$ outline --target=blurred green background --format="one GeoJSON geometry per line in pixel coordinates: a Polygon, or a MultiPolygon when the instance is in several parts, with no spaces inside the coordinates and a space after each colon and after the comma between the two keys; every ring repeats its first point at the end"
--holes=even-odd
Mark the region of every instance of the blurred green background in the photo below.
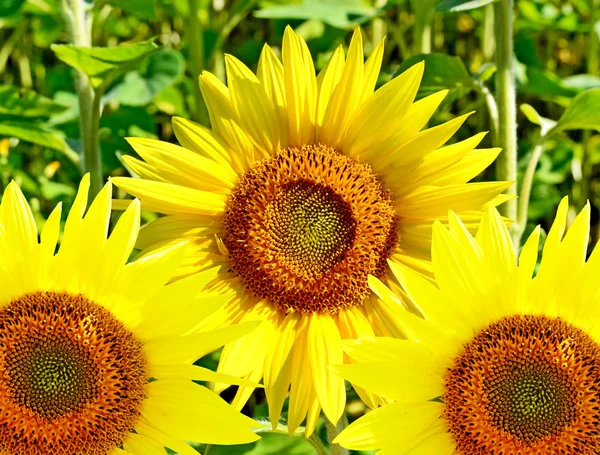
{"type": "MultiPolygon", "coordinates": [[[[347,46],[353,29],[360,24],[364,31],[366,55],[385,35],[386,47],[379,86],[416,61],[426,59],[426,71],[419,96],[444,88],[451,91],[429,125],[436,125],[465,112],[476,110],[452,141],[460,140],[483,130],[492,130],[481,147],[494,146],[492,123],[486,102],[494,91],[494,49],[492,0],[299,0],[295,1],[205,0],[100,0],[83,5],[91,11],[91,51],[62,45],[71,42],[61,0],[0,0],[0,191],[13,179],[17,181],[30,201],[40,227],[59,200],[69,207],[81,176],[80,111],[76,83],[76,68],[89,75],[101,112],[98,131],[104,177],[126,174],[120,156],[134,153],[123,138],[131,135],[175,141],[169,118],[176,115],[209,124],[196,80],[203,69],[225,80],[223,53],[231,53],[255,70],[263,43],[269,43],[279,54],[285,26],[289,24],[306,39],[319,71],[337,46],[347,46]]],[[[600,168],[600,8],[598,0],[517,0],[514,14],[518,118],[520,179],[536,144],[561,118],[561,122],[544,141],[544,152],[533,181],[528,230],[538,223],[547,229],[563,194],[571,198],[573,215],[589,199],[592,205],[592,243],[599,239],[600,186],[597,179],[600,168]]],[[[260,443],[236,448],[211,447],[208,454],[314,454],[314,449],[302,439],[268,434],[260,443]]],[[[244,411],[257,418],[267,414],[263,395],[257,393],[244,411]]],[[[351,391],[347,410],[352,420],[363,413],[365,408],[351,391]]],[[[202,362],[214,368],[217,353],[202,362]]],[[[493,167],[478,179],[494,179],[493,167]]]]}

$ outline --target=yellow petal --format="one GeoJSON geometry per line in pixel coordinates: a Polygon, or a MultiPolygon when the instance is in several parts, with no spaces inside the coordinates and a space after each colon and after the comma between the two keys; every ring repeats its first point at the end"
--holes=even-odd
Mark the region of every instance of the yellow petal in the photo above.
{"type": "Polygon", "coordinates": [[[343,379],[332,372],[328,369],[329,365],[343,363],[343,354],[341,348],[341,337],[338,329],[330,316],[316,313],[312,315],[308,330],[308,337],[307,342],[309,361],[313,377],[313,385],[316,393],[325,415],[332,423],[336,424],[344,410],[346,394],[343,379]]]}
{"type": "Polygon", "coordinates": [[[362,35],[358,27],[354,32],[348,52],[348,57],[344,66],[341,77],[330,98],[325,114],[319,140],[335,148],[339,148],[351,118],[358,104],[359,97],[362,92],[363,83],[364,63],[362,35]]]}
{"type": "Polygon", "coordinates": [[[313,61],[307,46],[303,39],[294,32],[288,25],[285,30],[282,49],[286,98],[288,111],[288,137],[289,145],[297,147],[312,143],[314,139],[316,114],[317,90],[316,78],[313,61]]]}
{"type": "Polygon", "coordinates": [[[259,59],[257,71],[257,75],[274,107],[277,120],[277,125],[281,144],[287,145],[287,126],[288,124],[285,93],[284,72],[283,65],[268,45],[265,45],[259,59]]]}
{"type": "Polygon", "coordinates": [[[274,107],[258,78],[240,61],[231,55],[226,55],[225,59],[228,81],[232,103],[237,112],[240,123],[256,145],[268,154],[273,154],[279,146],[280,142],[278,123],[274,107]]]}
{"type": "Polygon", "coordinates": [[[343,144],[343,150],[349,155],[355,157],[368,156],[367,151],[372,150],[373,138],[389,138],[397,129],[396,122],[390,122],[389,118],[398,120],[404,117],[414,99],[418,90],[424,67],[423,63],[418,63],[390,82],[380,88],[366,100],[354,114],[348,128],[348,132],[343,144]]]}
{"type": "Polygon", "coordinates": [[[116,186],[140,199],[143,209],[155,211],[166,214],[187,213],[185,214],[217,215],[225,210],[226,196],[198,190],[168,183],[123,177],[113,177],[112,181],[116,186]]]}

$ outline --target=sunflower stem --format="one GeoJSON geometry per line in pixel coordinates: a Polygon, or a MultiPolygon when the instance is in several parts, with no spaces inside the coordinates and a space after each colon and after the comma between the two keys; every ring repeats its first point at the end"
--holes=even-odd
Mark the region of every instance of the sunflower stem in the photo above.
{"type": "Polygon", "coordinates": [[[206,125],[208,124],[208,115],[205,103],[200,88],[198,80],[199,76],[205,68],[205,62],[203,26],[200,20],[200,15],[202,8],[200,0],[189,0],[189,32],[188,37],[192,78],[194,90],[194,96],[195,104],[193,114],[193,119],[197,122],[206,125]]]}
{"type": "MultiPolygon", "coordinates": [[[[101,189],[103,178],[101,157],[98,136],[100,113],[100,97],[94,90],[89,78],[85,73],[78,71],[76,88],[79,100],[80,114],[80,130],[82,145],[81,165],[83,172],[90,172],[90,188],[89,197],[91,201],[101,189]]],[[[69,39],[76,47],[91,47],[92,41],[92,18],[88,11],[88,7],[84,0],[62,0],[63,13],[68,25],[69,39]]]]}
{"type": "Polygon", "coordinates": [[[481,47],[484,62],[490,62],[494,60],[495,43],[494,36],[494,3],[486,4],[483,10],[484,16],[483,21],[481,47]]]}
{"type": "MultiPolygon", "coordinates": [[[[494,3],[496,54],[497,71],[496,76],[496,103],[498,107],[499,122],[498,127],[498,138],[499,146],[503,149],[497,160],[496,169],[498,180],[514,182],[505,193],[517,196],[517,148],[516,95],[513,62],[513,10],[514,0],[500,0],[494,3]]],[[[500,206],[502,214],[512,220],[516,220],[517,214],[517,200],[513,198],[500,206]]],[[[519,229],[516,222],[511,227],[511,234],[519,229]]],[[[514,248],[518,249],[520,245],[516,244],[514,248]]],[[[517,236],[513,236],[514,243],[517,236]]]]}
{"type": "Polygon", "coordinates": [[[327,439],[331,450],[331,455],[349,455],[349,451],[338,444],[334,444],[332,441],[334,440],[336,436],[340,434],[342,430],[346,427],[348,423],[346,414],[344,413],[336,425],[332,424],[327,418],[324,419],[326,424],[327,435],[327,439]]]}
{"type": "Polygon", "coordinates": [[[325,447],[320,438],[316,432],[313,432],[313,433],[310,438],[307,439],[307,442],[311,444],[315,449],[317,455],[327,455],[327,451],[325,447]]]}
{"type": "Polygon", "coordinates": [[[540,134],[540,135],[534,147],[525,172],[523,178],[519,195],[518,206],[518,214],[515,228],[512,233],[513,242],[515,246],[519,245],[526,228],[528,217],[528,210],[532,186],[536,169],[544,150],[544,144],[546,136],[540,134]]]}
{"type": "Polygon", "coordinates": [[[434,3],[430,0],[413,0],[411,3],[415,16],[415,25],[413,31],[414,50],[416,54],[429,54],[432,50],[432,26],[431,22],[434,14],[434,3]]]}

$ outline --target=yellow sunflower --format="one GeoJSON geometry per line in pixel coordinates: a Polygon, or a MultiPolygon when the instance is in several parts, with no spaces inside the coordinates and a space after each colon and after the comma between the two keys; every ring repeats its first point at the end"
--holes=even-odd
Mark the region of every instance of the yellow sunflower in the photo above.
{"type": "MultiPolygon", "coordinates": [[[[345,351],[359,363],[331,367],[350,381],[397,402],[372,411],[346,428],[334,441],[345,447],[358,450],[381,449],[377,454],[444,455],[565,455],[569,454],[592,455],[600,453],[600,286],[600,248],[596,248],[586,263],[590,215],[589,205],[582,210],[564,236],[568,204],[566,198],[559,206],[557,217],[547,238],[537,275],[532,279],[538,255],[539,227],[530,237],[520,255],[518,267],[509,234],[495,209],[487,212],[474,238],[456,216],[451,215],[449,231],[437,222],[434,226],[432,257],[437,287],[404,266],[392,267],[425,318],[405,312],[401,322],[413,340],[400,340],[382,337],[343,342],[345,351]]],[[[386,300],[393,302],[398,299],[379,282],[373,279],[373,288],[386,300]]]]}
{"type": "Polygon", "coordinates": [[[165,287],[184,255],[183,246],[176,246],[127,265],[139,230],[139,201],[133,201],[108,238],[107,230],[111,206],[111,185],[107,184],[83,216],[87,205],[89,179],[85,176],[67,219],[59,252],[55,253],[60,230],[61,206],[56,207],[45,224],[39,239],[32,213],[18,186],[13,182],[6,188],[0,208],[0,455],[166,455],[165,446],[183,455],[198,455],[184,440],[231,445],[259,439],[250,429],[256,423],[237,412],[211,391],[192,382],[196,380],[222,381],[249,384],[193,365],[193,361],[254,329],[255,323],[182,337],[193,326],[187,319],[202,320],[226,300],[213,295],[197,301],[197,290],[214,275],[209,270],[165,287]]]}
{"type": "MultiPolygon", "coordinates": [[[[436,217],[446,218],[450,208],[461,213],[473,228],[479,222],[485,204],[499,204],[508,182],[466,183],[493,162],[499,149],[474,150],[485,134],[443,147],[469,115],[465,115],[430,129],[423,128],[446,95],[446,90],[414,102],[424,67],[419,63],[374,92],[383,55],[383,41],[364,62],[361,31],[355,31],[346,58],[342,46],[335,51],[326,67],[317,76],[306,43],[288,27],[284,34],[281,63],[270,47],[264,46],[256,75],[234,57],[226,56],[228,87],[210,73],[203,73],[199,80],[209,112],[212,130],[177,117],[172,123],[181,146],[148,139],[129,139],[132,146],[144,161],[126,156],[127,165],[141,178],[113,178],[115,185],[141,199],[143,208],[167,215],[143,228],[138,243],[143,255],[186,239],[194,245],[178,272],[181,278],[217,265],[221,268],[208,288],[222,292],[235,291],[235,296],[211,321],[216,327],[256,319],[263,321],[257,331],[225,347],[218,370],[264,383],[273,426],[277,422],[289,391],[288,427],[291,433],[307,418],[306,434],[312,433],[321,409],[331,422],[336,422],[343,412],[346,394],[343,380],[328,371],[327,366],[344,360],[339,340],[367,334],[403,336],[394,315],[403,308],[373,298],[367,282],[369,274],[384,279],[389,272],[387,259],[430,275],[431,224],[436,217]]],[[[242,407],[253,390],[242,386],[233,403],[242,407]]],[[[374,396],[358,391],[371,407],[378,403],[374,396]]]]}

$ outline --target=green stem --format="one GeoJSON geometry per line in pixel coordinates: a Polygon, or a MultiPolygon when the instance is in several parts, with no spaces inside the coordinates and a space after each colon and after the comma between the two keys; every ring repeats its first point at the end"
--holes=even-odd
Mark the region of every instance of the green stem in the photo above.
{"type": "Polygon", "coordinates": [[[484,62],[490,62],[494,60],[495,43],[494,36],[494,5],[490,3],[485,6],[483,11],[484,15],[481,43],[483,58],[484,62]]]}
{"type": "Polygon", "coordinates": [[[238,26],[241,21],[245,19],[255,5],[256,0],[238,0],[229,8],[227,20],[223,24],[220,29],[219,34],[216,40],[209,58],[209,66],[211,70],[220,80],[225,81],[225,67],[222,49],[225,42],[234,29],[238,26]]]}
{"type": "Polygon", "coordinates": [[[589,18],[590,38],[589,47],[587,55],[587,72],[590,74],[597,74],[600,70],[600,38],[594,29],[597,19],[598,19],[600,2],[599,0],[590,0],[590,7],[589,18]]]}
{"type": "MultiPolygon", "coordinates": [[[[505,193],[512,195],[517,195],[517,146],[516,97],[513,62],[513,0],[500,0],[494,3],[497,72],[496,77],[496,103],[498,107],[498,145],[503,149],[496,162],[497,179],[503,181],[512,181],[513,183],[505,193]]],[[[515,221],[517,214],[517,199],[512,199],[500,206],[503,215],[515,221]]],[[[511,228],[513,232],[519,227],[514,222],[511,228]]],[[[514,245],[518,249],[519,245],[514,245]]]]}
{"type": "Polygon", "coordinates": [[[414,49],[416,54],[426,54],[431,53],[432,47],[432,27],[431,23],[434,10],[434,5],[431,0],[413,0],[412,4],[415,17],[415,26],[413,30],[414,49]]]}
{"type": "MultiPolygon", "coordinates": [[[[100,98],[94,90],[88,76],[82,72],[78,72],[77,83],[76,87],[79,100],[80,112],[80,124],[82,144],[82,171],[90,173],[90,188],[89,199],[93,199],[101,189],[103,180],[102,165],[98,137],[100,110],[100,98]]],[[[80,47],[91,47],[91,16],[88,15],[87,6],[84,0],[63,0],[63,11],[69,25],[70,39],[73,44],[80,47]]]]}
{"type": "Polygon", "coordinates": [[[327,437],[331,450],[331,455],[348,455],[349,451],[338,444],[334,444],[332,441],[334,440],[336,436],[340,434],[342,430],[346,427],[348,423],[346,414],[344,413],[338,423],[334,426],[326,417],[325,420],[327,433],[327,437]]]}
{"type": "Polygon", "coordinates": [[[306,439],[308,443],[309,443],[314,447],[317,454],[318,455],[327,455],[327,453],[326,449],[324,445],[321,441],[317,433],[315,432],[314,431],[310,438],[306,439]]]}
{"type": "Polygon", "coordinates": [[[193,114],[193,119],[197,122],[206,125],[208,124],[208,114],[204,100],[199,86],[198,77],[205,68],[204,38],[203,31],[203,27],[200,21],[199,13],[202,8],[200,0],[189,0],[189,32],[188,37],[191,65],[190,64],[193,80],[195,103],[195,108],[193,114]]]}
{"type": "Polygon", "coordinates": [[[17,26],[7,40],[5,41],[0,50],[0,74],[2,74],[5,70],[7,62],[15,46],[19,41],[23,35],[26,30],[28,24],[28,20],[22,20],[17,26]]]}
{"type": "Polygon", "coordinates": [[[499,142],[498,134],[499,128],[499,115],[498,106],[495,99],[493,95],[488,88],[483,82],[477,80],[476,82],[480,95],[484,98],[490,119],[490,127],[493,145],[499,142]]]}
{"type": "Polygon", "coordinates": [[[522,180],[520,195],[518,202],[518,213],[516,223],[513,223],[517,226],[512,231],[513,244],[519,245],[526,228],[528,217],[528,210],[531,192],[536,169],[544,150],[544,144],[546,136],[540,135],[534,147],[522,180]]]}

